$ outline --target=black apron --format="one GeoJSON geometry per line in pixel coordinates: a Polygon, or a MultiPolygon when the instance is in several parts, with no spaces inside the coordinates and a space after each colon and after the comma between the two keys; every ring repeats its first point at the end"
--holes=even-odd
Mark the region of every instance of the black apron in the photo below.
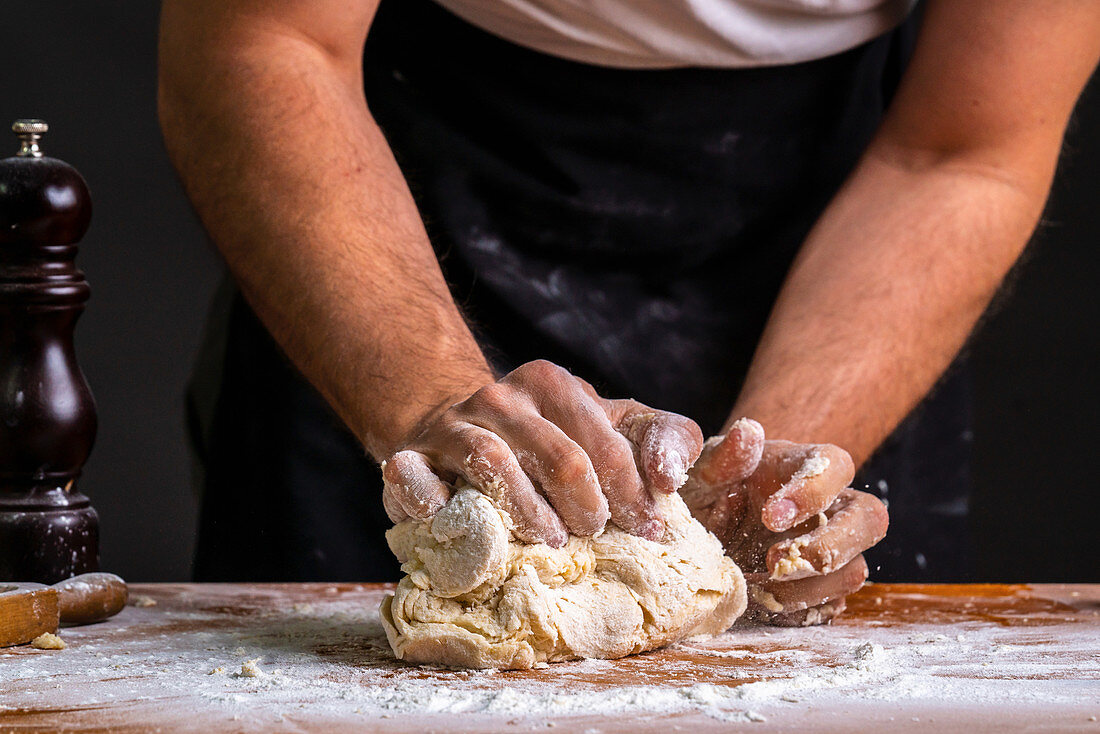
{"type": "MultiPolygon", "coordinates": [[[[549,359],[588,379],[607,397],[629,397],[690,416],[711,435],[728,416],[783,278],[810,227],[854,165],[877,127],[909,53],[912,24],[837,56],[807,63],[759,69],[616,70],[567,61],[525,49],[481,31],[425,0],[383,1],[368,40],[364,63],[367,101],[407,177],[452,291],[499,372],[536,358],[549,359]]],[[[192,435],[199,461],[202,510],[195,573],[198,580],[393,580],[398,568],[385,546],[379,472],[317,394],[288,363],[239,295],[231,290],[214,311],[215,328],[190,400],[192,435]]],[[[966,369],[958,368],[883,446],[856,481],[890,500],[891,534],[869,557],[874,579],[963,580],[968,572],[966,506],[969,493],[969,389],[966,369]]]]}

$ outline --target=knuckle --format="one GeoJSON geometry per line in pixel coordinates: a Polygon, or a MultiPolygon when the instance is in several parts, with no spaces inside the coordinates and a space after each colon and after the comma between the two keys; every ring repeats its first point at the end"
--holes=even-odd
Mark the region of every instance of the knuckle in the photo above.
{"type": "Polygon", "coordinates": [[[552,362],[540,359],[529,362],[517,368],[506,379],[532,385],[551,392],[565,384],[574,382],[575,378],[567,370],[552,362]]]}
{"type": "Polygon", "coordinates": [[[503,440],[491,434],[466,431],[463,442],[465,450],[464,463],[467,467],[479,467],[490,468],[499,467],[507,461],[510,454],[510,450],[503,440]]]}
{"type": "Polygon", "coordinates": [[[588,457],[579,447],[571,446],[553,448],[546,459],[546,470],[549,477],[556,482],[568,486],[573,486],[581,484],[589,480],[592,470],[588,457]]]}
{"type": "Polygon", "coordinates": [[[702,430],[696,421],[688,417],[676,415],[676,418],[679,429],[696,457],[701,453],[702,447],[705,439],[702,430]]]}
{"type": "Polygon", "coordinates": [[[541,377],[543,378],[552,376],[559,377],[565,370],[549,360],[539,359],[529,362],[521,368],[529,375],[536,378],[541,377]]]}
{"type": "Polygon", "coordinates": [[[629,399],[620,401],[616,408],[619,413],[616,427],[630,442],[640,447],[643,443],[650,427],[656,417],[656,412],[644,405],[634,400],[629,399]]]}
{"type": "Polygon", "coordinates": [[[508,386],[500,383],[496,383],[479,388],[464,404],[464,409],[481,413],[496,414],[505,414],[515,409],[517,402],[515,391],[508,386]]]}
{"type": "Polygon", "coordinates": [[[701,447],[703,440],[702,430],[694,420],[680,414],[661,411],[658,416],[655,427],[665,433],[676,437],[676,440],[689,443],[698,443],[701,447]]]}
{"type": "Polygon", "coordinates": [[[632,475],[640,482],[632,448],[624,438],[615,433],[615,436],[600,447],[590,458],[595,471],[610,482],[628,481],[632,475]]]}

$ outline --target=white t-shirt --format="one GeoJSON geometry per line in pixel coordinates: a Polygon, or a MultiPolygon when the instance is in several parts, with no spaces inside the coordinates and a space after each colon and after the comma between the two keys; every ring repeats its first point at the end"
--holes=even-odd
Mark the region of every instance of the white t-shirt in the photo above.
{"type": "Polygon", "coordinates": [[[662,68],[692,66],[728,68],[783,65],[826,57],[857,46],[895,27],[910,11],[917,0],[435,0],[441,5],[478,27],[517,44],[563,58],[604,66],[634,68],[662,68]]]}

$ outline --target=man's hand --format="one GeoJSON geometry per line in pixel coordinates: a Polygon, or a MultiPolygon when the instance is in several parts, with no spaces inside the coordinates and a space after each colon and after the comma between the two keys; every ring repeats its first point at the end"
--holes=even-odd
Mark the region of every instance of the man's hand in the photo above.
{"type": "Polygon", "coordinates": [[[524,364],[494,384],[487,385],[439,415],[410,443],[384,463],[384,506],[395,523],[410,517],[422,519],[433,516],[450,497],[450,485],[459,477],[485,492],[511,515],[519,538],[560,547],[570,534],[590,536],[600,533],[609,519],[628,532],[653,540],[661,538],[664,525],[655,509],[652,492],[672,493],[684,483],[687,470],[699,456],[704,442],[699,428],[690,418],[649,408],[633,400],[603,400],[588,383],[553,364],[542,360],[524,364]]]}
{"type": "Polygon", "coordinates": [[[846,451],[830,444],[803,444],[765,439],[763,428],[753,420],[739,419],[724,436],[710,440],[681,492],[696,518],[722,541],[730,556],[742,567],[749,585],[750,614],[775,624],[798,625],[826,622],[845,608],[844,596],[858,590],[867,578],[867,567],[861,553],[885,537],[888,521],[885,507],[875,496],[848,488],[854,474],[854,464],[846,451]]]}

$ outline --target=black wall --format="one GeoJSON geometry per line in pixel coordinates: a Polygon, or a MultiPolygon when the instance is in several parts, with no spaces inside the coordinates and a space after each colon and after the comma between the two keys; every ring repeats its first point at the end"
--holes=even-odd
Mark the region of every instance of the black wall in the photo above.
{"type": "Polygon", "coordinates": [[[1066,140],[1056,182],[1039,230],[973,343],[978,370],[975,442],[977,465],[974,521],[979,553],[978,571],[984,579],[1100,582],[1100,552],[1097,548],[1100,507],[1100,396],[1100,255],[1100,75],[1095,73],[1077,108],[1066,140]]]}
{"type": "Polygon", "coordinates": [[[42,145],[47,154],[67,160],[85,176],[93,197],[93,219],[77,260],[92,285],[92,298],[77,328],[78,357],[98,401],[100,427],[96,445],[80,485],[100,511],[103,566],[132,580],[187,579],[196,509],[189,482],[189,465],[184,440],[181,396],[208,300],[221,268],[193,215],[164,152],[155,115],[157,2],[150,0],[51,1],[5,4],[0,32],[0,153],[15,153],[15,138],[5,131],[15,117],[42,117],[52,126],[42,145]]]}
{"type": "MultiPolygon", "coordinates": [[[[53,129],[44,142],[48,153],[73,163],[89,181],[96,210],[79,259],[93,286],[93,298],[78,328],[78,352],[99,403],[101,433],[81,486],[94,499],[102,518],[104,566],[133,580],[178,580],[188,577],[195,513],[183,428],[182,391],[220,267],[193,216],[163,151],[155,115],[155,51],[158,4],[150,0],[97,0],[93,2],[8,3],[0,31],[0,122],[4,127],[17,117],[45,117],[53,129]]],[[[1100,279],[1100,84],[1095,79],[1078,112],[1045,224],[1012,282],[1011,292],[971,346],[977,363],[978,417],[975,434],[978,465],[974,506],[981,576],[988,579],[1100,581],[1096,544],[1098,428],[1095,382],[1100,371],[1100,303],[1096,286],[1100,279]]],[[[0,130],[0,153],[15,152],[15,142],[0,130]]]]}

